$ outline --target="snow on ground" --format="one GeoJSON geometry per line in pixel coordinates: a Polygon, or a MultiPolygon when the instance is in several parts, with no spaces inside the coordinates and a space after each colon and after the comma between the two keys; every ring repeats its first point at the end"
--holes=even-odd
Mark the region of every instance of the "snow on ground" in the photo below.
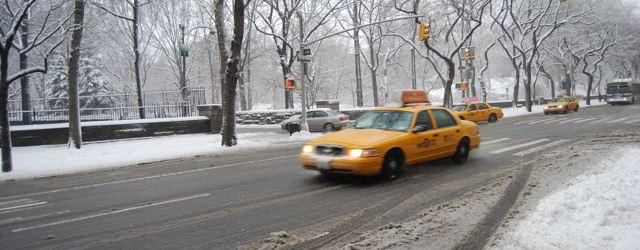
{"type": "MultiPolygon", "coordinates": [[[[96,126],[118,125],[129,124],[154,123],[169,122],[185,121],[202,120],[207,120],[210,119],[204,116],[190,116],[188,117],[164,118],[145,119],[123,120],[96,121],[81,122],[81,127],[96,126]]],[[[23,125],[12,126],[9,128],[13,131],[32,130],[63,128],[68,128],[69,124],[67,123],[54,123],[50,124],[23,125]]]]}
{"type": "Polygon", "coordinates": [[[224,147],[220,145],[221,135],[205,134],[180,135],[95,142],[85,143],[79,151],[66,145],[56,145],[21,147],[13,147],[13,154],[14,168],[12,172],[0,174],[0,181],[50,176],[58,175],[131,165],[201,155],[235,152],[241,150],[258,149],[285,144],[298,143],[312,139],[322,134],[305,132],[307,133],[297,133],[290,137],[286,134],[280,133],[238,133],[238,145],[233,147],[224,147]]]}
{"type": "Polygon", "coordinates": [[[620,148],[595,165],[592,171],[576,178],[569,182],[558,191],[541,200],[533,211],[511,229],[506,229],[507,233],[492,247],[504,249],[638,249],[640,242],[640,146],[631,148],[620,148]]]}

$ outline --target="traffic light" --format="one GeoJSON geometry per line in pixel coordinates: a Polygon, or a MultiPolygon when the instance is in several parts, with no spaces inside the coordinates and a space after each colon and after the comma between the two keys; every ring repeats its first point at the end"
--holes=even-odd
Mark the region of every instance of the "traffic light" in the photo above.
{"type": "Polygon", "coordinates": [[[291,90],[295,89],[296,85],[295,87],[295,81],[292,79],[286,79],[285,82],[285,89],[290,90],[291,90]]]}
{"type": "Polygon", "coordinates": [[[471,58],[471,54],[469,50],[467,49],[462,50],[464,51],[463,56],[464,60],[467,61],[471,58]]]}
{"type": "Polygon", "coordinates": [[[420,22],[418,26],[418,39],[421,41],[427,41],[429,38],[430,26],[431,25],[420,22]]]}

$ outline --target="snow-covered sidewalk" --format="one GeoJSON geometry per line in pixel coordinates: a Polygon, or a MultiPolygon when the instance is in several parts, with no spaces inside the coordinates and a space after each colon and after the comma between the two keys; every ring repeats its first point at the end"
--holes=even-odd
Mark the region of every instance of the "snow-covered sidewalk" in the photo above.
{"type": "Polygon", "coordinates": [[[533,210],[510,228],[505,229],[505,234],[490,248],[507,249],[637,249],[640,245],[640,147],[618,149],[610,154],[607,158],[595,163],[591,171],[572,180],[550,195],[540,200],[533,210]]]}
{"type": "Polygon", "coordinates": [[[305,142],[322,134],[297,133],[290,137],[286,134],[280,133],[238,133],[238,145],[233,147],[222,147],[220,143],[221,139],[220,135],[203,134],[178,135],[161,137],[129,139],[123,140],[93,142],[85,143],[79,151],[66,145],[56,145],[21,147],[13,147],[14,170],[8,173],[0,173],[0,181],[58,175],[131,165],[136,164],[201,155],[237,152],[235,151],[257,149],[286,144],[305,142]]]}

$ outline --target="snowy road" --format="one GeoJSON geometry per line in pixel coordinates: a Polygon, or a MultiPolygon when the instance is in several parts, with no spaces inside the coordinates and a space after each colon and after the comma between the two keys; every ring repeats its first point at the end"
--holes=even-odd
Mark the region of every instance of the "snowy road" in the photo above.
{"type": "Polygon", "coordinates": [[[269,149],[233,153],[220,156],[204,156],[139,165],[134,167],[48,178],[12,182],[0,184],[0,249],[30,248],[113,248],[117,249],[170,248],[232,248],[238,246],[252,248],[271,242],[262,241],[274,232],[285,231],[292,236],[287,237],[298,248],[308,248],[339,245],[351,240],[363,231],[393,222],[402,222],[414,216],[425,208],[463,196],[479,187],[519,172],[523,163],[531,160],[537,154],[567,145],[586,134],[639,125],[640,107],[636,106],[604,106],[582,109],[577,113],[546,116],[539,114],[509,118],[493,124],[481,124],[481,132],[484,142],[465,165],[455,165],[449,160],[436,161],[407,169],[407,176],[395,182],[387,183],[365,178],[345,177],[327,178],[300,168],[297,162],[298,146],[284,145],[269,149]]]}

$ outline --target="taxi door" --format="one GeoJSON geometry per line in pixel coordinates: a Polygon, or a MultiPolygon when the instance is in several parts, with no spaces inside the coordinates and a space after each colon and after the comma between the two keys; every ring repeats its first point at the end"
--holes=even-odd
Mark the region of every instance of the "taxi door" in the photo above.
{"type": "Polygon", "coordinates": [[[478,111],[479,115],[478,116],[478,121],[488,121],[491,111],[487,105],[483,103],[477,103],[478,111]]]}
{"type": "Polygon", "coordinates": [[[470,104],[468,107],[468,118],[465,120],[475,121],[473,122],[481,121],[481,114],[478,109],[476,104],[470,104]]]}
{"type": "Polygon", "coordinates": [[[411,132],[412,136],[408,146],[412,150],[409,150],[409,154],[406,159],[408,164],[413,164],[433,159],[437,158],[436,157],[433,152],[438,138],[434,136],[434,127],[433,120],[428,110],[424,110],[419,112],[416,118],[414,126],[412,127],[412,131],[415,127],[420,125],[425,127],[426,131],[417,132],[411,132]]]}
{"type": "Polygon", "coordinates": [[[436,144],[433,149],[435,151],[434,154],[438,155],[438,158],[443,157],[449,156],[455,153],[457,149],[457,145],[460,139],[461,132],[461,128],[451,114],[447,110],[441,109],[433,109],[432,111],[434,119],[436,124],[436,128],[433,135],[436,139],[436,144]]]}

